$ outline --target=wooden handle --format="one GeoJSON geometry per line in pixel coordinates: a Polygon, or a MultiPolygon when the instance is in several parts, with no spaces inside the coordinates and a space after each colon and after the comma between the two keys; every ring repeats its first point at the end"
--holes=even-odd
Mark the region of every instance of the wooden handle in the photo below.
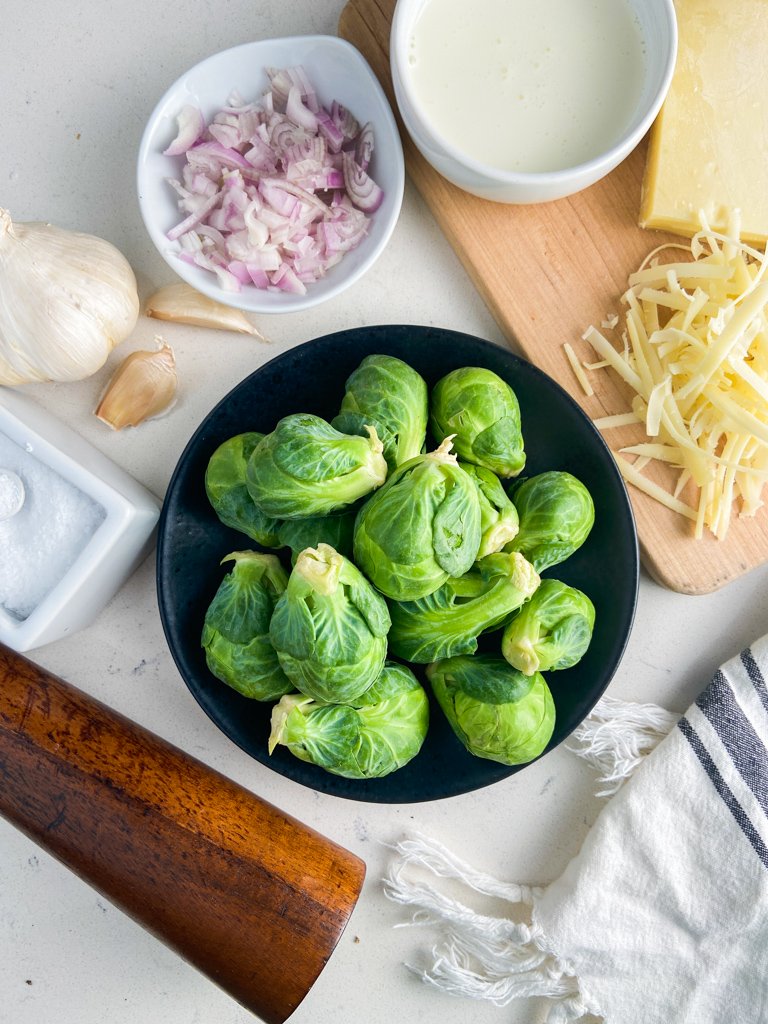
{"type": "Polygon", "coordinates": [[[365,872],[363,861],[140,726],[0,645],[0,813],[267,1023],[285,1021],[311,987],[333,951],[359,895],[365,872]]]}

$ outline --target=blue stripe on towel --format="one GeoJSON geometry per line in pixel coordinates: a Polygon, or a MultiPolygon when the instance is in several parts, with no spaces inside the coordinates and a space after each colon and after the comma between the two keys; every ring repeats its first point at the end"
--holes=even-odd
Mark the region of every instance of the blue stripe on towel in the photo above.
{"type": "Polygon", "coordinates": [[[768,818],[768,751],[739,705],[734,692],[722,671],[718,670],[709,686],[703,692],[696,703],[715,729],[736,769],[754,795],[764,813],[768,818]]]}
{"type": "Polygon", "coordinates": [[[740,804],[725,782],[700,738],[684,715],[677,723],[678,727],[688,741],[717,792],[723,800],[765,867],[768,869],[768,849],[740,804]]]}
{"type": "Polygon", "coordinates": [[[748,648],[741,653],[741,659],[749,677],[766,712],[768,715],[768,688],[761,672],[752,654],[751,650],[748,648]]]}

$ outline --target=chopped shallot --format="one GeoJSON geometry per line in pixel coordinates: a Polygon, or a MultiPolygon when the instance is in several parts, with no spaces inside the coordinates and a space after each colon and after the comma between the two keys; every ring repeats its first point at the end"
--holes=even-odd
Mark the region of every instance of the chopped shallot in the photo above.
{"type": "Polygon", "coordinates": [[[301,294],[363,240],[369,228],[369,216],[379,208],[385,195],[367,171],[375,143],[371,123],[361,125],[347,109],[334,100],[328,108],[322,106],[302,66],[284,69],[267,68],[271,88],[258,102],[247,102],[235,91],[207,126],[200,110],[187,105],[178,116],[178,134],[164,155],[185,156],[180,178],[167,179],[177,194],[182,220],[166,234],[180,244],[179,258],[214,273],[223,289],[237,292],[244,286],[301,294]]]}

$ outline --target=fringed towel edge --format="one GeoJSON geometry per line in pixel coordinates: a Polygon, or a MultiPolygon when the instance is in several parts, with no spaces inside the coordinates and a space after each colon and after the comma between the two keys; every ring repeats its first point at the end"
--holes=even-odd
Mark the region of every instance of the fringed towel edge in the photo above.
{"type": "Polygon", "coordinates": [[[412,833],[393,847],[396,856],[384,881],[384,890],[387,897],[412,909],[411,925],[431,925],[437,929],[440,938],[431,950],[432,962],[428,967],[406,964],[407,968],[428,984],[454,995],[487,1000],[502,1007],[519,998],[542,997],[551,1001],[548,1024],[568,1024],[598,1010],[581,994],[575,975],[550,946],[542,930],[534,924],[516,923],[508,918],[479,914],[463,903],[412,877],[410,869],[424,869],[440,877],[458,881],[472,891],[497,897],[514,906],[533,907],[543,888],[504,882],[477,871],[451,853],[441,844],[418,833],[412,833]]]}
{"type": "MultiPolygon", "coordinates": [[[[405,924],[433,926],[440,936],[433,948],[430,966],[404,965],[425,982],[453,995],[487,1000],[502,1007],[519,998],[538,997],[550,1000],[547,1024],[571,1024],[589,1014],[602,1017],[600,1010],[581,990],[576,974],[558,954],[535,921],[535,903],[545,890],[541,887],[501,881],[468,865],[435,840],[414,831],[392,847],[396,856],[383,883],[386,897],[412,909],[412,918],[405,924]],[[531,910],[531,924],[518,923],[506,918],[480,914],[457,899],[412,876],[419,871],[458,882],[471,891],[505,900],[511,908],[523,906],[531,910]]],[[[574,732],[566,747],[596,770],[601,787],[596,796],[609,796],[615,793],[675,725],[680,716],[654,704],[636,704],[604,695],[584,722],[574,732]]]]}
{"type": "Polygon", "coordinates": [[[566,748],[587,762],[597,772],[600,788],[595,795],[599,797],[612,796],[630,778],[645,759],[671,731],[681,716],[655,704],[626,702],[605,694],[586,718],[574,731],[566,744],[566,748]]]}

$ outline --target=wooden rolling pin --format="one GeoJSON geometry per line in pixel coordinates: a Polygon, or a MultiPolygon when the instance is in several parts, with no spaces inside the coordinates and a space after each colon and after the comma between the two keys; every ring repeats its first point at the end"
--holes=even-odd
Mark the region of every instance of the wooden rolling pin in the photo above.
{"type": "Polygon", "coordinates": [[[359,858],[88,695],[0,645],[0,813],[268,1024],[284,1021],[307,993],[333,951],[358,898],[366,869],[359,858]]]}

